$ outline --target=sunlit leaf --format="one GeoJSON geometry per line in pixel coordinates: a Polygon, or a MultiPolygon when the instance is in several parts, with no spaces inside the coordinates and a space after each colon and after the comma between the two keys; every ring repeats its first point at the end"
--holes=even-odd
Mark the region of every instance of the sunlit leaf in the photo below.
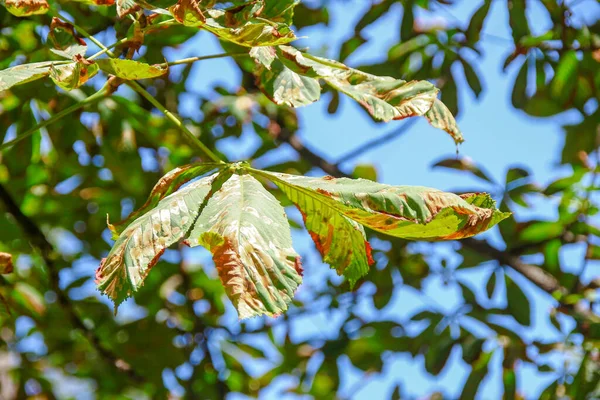
{"type": "Polygon", "coordinates": [[[10,13],[18,17],[23,17],[32,15],[43,14],[47,13],[49,9],[49,3],[45,0],[5,0],[0,2],[10,13]]]}
{"type": "Polygon", "coordinates": [[[96,282],[100,290],[111,298],[117,306],[141,287],[150,270],[156,263],[166,248],[184,238],[198,217],[200,209],[211,189],[211,185],[216,175],[211,175],[191,183],[184,188],[164,198],[150,211],[138,218],[126,228],[116,241],[107,257],[102,262],[96,274],[96,282]]]}
{"type": "Polygon", "coordinates": [[[44,62],[32,63],[15,66],[4,70],[0,71],[0,91],[7,90],[13,86],[22,84],[48,76],[50,73],[50,66],[54,63],[50,61],[46,61],[44,62]]]}
{"type": "Polygon", "coordinates": [[[331,87],[350,96],[365,108],[377,120],[388,121],[417,116],[426,116],[433,126],[444,130],[451,134],[456,142],[463,142],[462,136],[451,113],[437,98],[438,90],[428,81],[406,81],[389,77],[381,77],[369,74],[350,68],[339,62],[304,53],[290,46],[278,46],[275,50],[276,58],[270,62],[269,69],[265,67],[265,57],[255,53],[260,68],[256,71],[262,91],[276,103],[296,107],[310,104],[320,98],[320,79],[324,80],[331,87]]]}
{"type": "Polygon", "coordinates": [[[123,79],[131,80],[155,78],[163,75],[168,72],[168,67],[164,64],[158,64],[152,65],[137,61],[125,59],[108,58],[96,60],[96,63],[103,72],[116,76],[123,79]]]}
{"type": "Polygon", "coordinates": [[[290,28],[293,15],[293,9],[296,3],[288,0],[275,2],[271,1],[263,2],[262,0],[254,1],[224,9],[206,8],[199,0],[179,0],[177,4],[169,9],[176,20],[183,25],[197,27],[209,31],[223,40],[247,47],[264,46],[271,46],[288,43],[296,39],[294,32],[290,28]]]}
{"type": "Polygon", "coordinates": [[[175,192],[184,184],[192,179],[219,167],[222,164],[202,163],[197,163],[175,168],[162,177],[154,186],[147,200],[142,206],[132,213],[124,220],[115,224],[108,224],[114,235],[120,235],[130,223],[153,208],[165,197],[170,195],[175,192]]]}
{"type": "Polygon", "coordinates": [[[75,33],[75,30],[72,24],[63,21],[55,17],[52,20],[48,37],[49,42],[53,45],[53,52],[65,58],[75,60],[74,57],[79,56],[84,56],[87,49],[87,45],[85,41],[75,33]]]}
{"type": "Polygon", "coordinates": [[[249,175],[240,175],[234,174],[211,198],[190,233],[186,242],[191,246],[202,245],[211,251],[222,282],[229,297],[237,309],[240,318],[247,318],[264,314],[271,316],[277,316],[288,308],[296,289],[301,282],[302,270],[300,259],[292,247],[290,228],[282,206],[256,179],[249,175]]]}
{"type": "Polygon", "coordinates": [[[50,76],[56,85],[67,91],[75,89],[84,84],[98,72],[98,65],[94,62],[81,58],[76,62],[56,66],[52,65],[50,69],[50,76]]]}
{"type": "Polygon", "coordinates": [[[509,215],[495,210],[495,202],[486,194],[472,194],[457,195],[429,188],[408,186],[391,186],[362,179],[332,178],[317,178],[265,172],[257,172],[273,181],[286,192],[288,186],[307,193],[351,219],[372,229],[394,236],[410,239],[441,240],[451,240],[472,236],[490,228],[509,215]]]}

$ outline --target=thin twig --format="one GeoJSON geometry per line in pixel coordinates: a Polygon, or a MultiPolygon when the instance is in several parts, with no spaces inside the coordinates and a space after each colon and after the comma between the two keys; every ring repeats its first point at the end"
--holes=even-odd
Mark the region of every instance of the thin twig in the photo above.
{"type": "Polygon", "coordinates": [[[237,53],[223,53],[211,55],[203,56],[193,57],[172,61],[162,65],[174,66],[175,65],[188,64],[204,60],[221,58],[228,57],[232,57],[247,56],[249,52],[241,52],[237,53]]]}
{"type": "Polygon", "coordinates": [[[39,123],[10,141],[0,145],[0,151],[12,146],[37,132],[41,129],[47,126],[69,114],[74,112],[84,107],[98,102],[108,94],[108,88],[106,84],[100,90],[83,100],[61,111],[50,118],[39,123]]]}
{"type": "Polygon", "coordinates": [[[209,160],[219,163],[223,163],[223,161],[193,134],[177,116],[172,113],[149,93],[138,83],[135,81],[128,81],[127,85],[137,92],[159,110],[175,125],[185,134],[186,138],[204,154],[209,160]]]}
{"type": "Polygon", "coordinates": [[[121,363],[120,358],[109,349],[104,346],[100,338],[96,335],[94,331],[86,326],[75,310],[68,295],[59,287],[59,269],[55,262],[60,261],[58,255],[54,250],[51,244],[43,233],[33,220],[23,214],[20,208],[6,189],[1,183],[0,186],[0,199],[4,204],[6,209],[15,219],[28,238],[32,247],[39,252],[45,263],[48,271],[50,288],[56,293],[58,302],[67,316],[71,324],[77,329],[81,331],[88,340],[91,345],[104,360],[110,365],[119,368],[132,380],[136,382],[144,382],[143,377],[134,371],[131,367],[127,368],[120,367],[121,363]]]}
{"type": "Polygon", "coordinates": [[[338,165],[348,161],[357,157],[367,152],[383,145],[389,142],[394,140],[399,137],[410,129],[416,122],[416,118],[411,118],[398,128],[380,137],[372,139],[343,155],[337,160],[335,164],[338,165]]]}

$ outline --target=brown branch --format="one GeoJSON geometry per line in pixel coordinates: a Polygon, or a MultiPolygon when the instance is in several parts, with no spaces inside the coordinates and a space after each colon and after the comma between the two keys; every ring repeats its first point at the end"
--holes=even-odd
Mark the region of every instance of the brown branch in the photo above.
{"type": "Polygon", "coordinates": [[[132,380],[138,382],[143,382],[144,380],[141,375],[137,374],[131,367],[123,367],[123,362],[120,358],[104,345],[94,331],[86,326],[75,310],[68,295],[59,287],[59,269],[56,265],[56,261],[60,261],[58,255],[54,250],[51,244],[37,225],[30,218],[23,214],[21,210],[5,187],[0,184],[0,199],[4,204],[6,209],[15,219],[29,240],[32,247],[40,253],[46,265],[48,271],[50,288],[57,294],[58,303],[66,314],[71,325],[82,332],[91,345],[104,360],[111,365],[120,369],[132,380]]]}

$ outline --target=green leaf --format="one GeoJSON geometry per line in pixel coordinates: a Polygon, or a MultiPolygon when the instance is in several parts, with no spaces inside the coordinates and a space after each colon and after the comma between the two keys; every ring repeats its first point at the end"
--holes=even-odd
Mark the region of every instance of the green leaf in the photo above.
{"type": "Polygon", "coordinates": [[[18,17],[22,17],[47,13],[49,9],[49,3],[45,0],[4,0],[0,2],[11,14],[12,14],[18,17]]]}
{"type": "Polygon", "coordinates": [[[497,271],[493,271],[489,278],[487,283],[486,286],[486,290],[487,294],[490,299],[493,297],[495,290],[496,287],[497,271]]]}
{"type": "Polygon", "coordinates": [[[512,35],[515,43],[518,43],[521,38],[530,34],[530,32],[527,18],[526,5],[526,0],[508,0],[509,23],[512,31],[512,35]]]}
{"type": "Polygon", "coordinates": [[[505,275],[506,287],[506,293],[508,306],[508,310],[518,323],[522,325],[529,326],[531,321],[531,315],[530,304],[528,299],[520,287],[507,275],[505,275]]]}
{"type": "Polygon", "coordinates": [[[45,61],[43,62],[32,63],[19,65],[0,71],[0,92],[6,90],[7,90],[13,86],[23,84],[50,75],[50,68],[53,62],[49,61],[45,61]]]}
{"type": "Polygon", "coordinates": [[[526,92],[528,81],[528,64],[527,59],[522,65],[517,75],[514,83],[511,97],[512,103],[515,108],[520,109],[524,107],[527,103],[527,96],[526,92]]]}
{"type": "Polygon", "coordinates": [[[478,75],[474,69],[469,62],[464,59],[465,58],[460,57],[459,59],[463,67],[464,73],[468,84],[474,94],[476,98],[480,95],[483,89],[481,82],[478,75]]]}
{"type": "Polygon", "coordinates": [[[467,29],[465,34],[469,43],[472,44],[479,42],[481,32],[483,28],[485,20],[489,12],[492,1],[490,0],[484,0],[483,4],[477,9],[471,18],[467,29]]]}
{"type": "Polygon", "coordinates": [[[78,88],[85,83],[98,72],[98,66],[95,62],[82,59],[80,61],[56,66],[52,65],[50,69],[50,76],[56,85],[68,91],[78,88]]]}
{"type": "Polygon", "coordinates": [[[218,272],[227,294],[237,309],[241,319],[265,314],[271,316],[276,316],[285,311],[292,300],[296,289],[301,282],[302,269],[299,257],[292,247],[290,228],[283,208],[275,198],[251,175],[240,175],[234,174],[211,198],[190,233],[187,241],[190,246],[202,245],[211,251],[218,272]]]}
{"type": "Polygon", "coordinates": [[[8,274],[13,272],[13,267],[12,256],[10,253],[0,252],[0,275],[4,274],[8,274]]]}
{"type": "Polygon", "coordinates": [[[258,0],[235,6],[226,9],[202,8],[199,0],[179,0],[177,4],[168,9],[176,20],[183,25],[197,27],[209,31],[223,40],[247,47],[266,46],[273,46],[288,43],[296,39],[295,35],[290,26],[292,22],[293,9],[297,2],[288,0],[276,1],[266,1],[258,0]]]}
{"type": "Polygon", "coordinates": [[[488,366],[491,359],[493,353],[489,352],[486,352],[481,354],[479,358],[475,361],[472,367],[472,370],[464,385],[460,398],[460,400],[465,400],[474,399],[478,393],[479,387],[482,381],[488,373],[488,366]]]}
{"type": "Polygon", "coordinates": [[[448,131],[456,142],[463,142],[462,136],[451,113],[437,98],[438,89],[426,81],[407,81],[386,77],[381,77],[365,73],[338,62],[304,53],[290,46],[278,46],[275,50],[276,58],[266,66],[263,55],[255,55],[258,63],[256,72],[261,90],[276,103],[296,107],[310,104],[320,98],[320,88],[319,79],[324,80],[331,87],[350,96],[365,108],[373,118],[387,122],[393,120],[416,116],[426,116],[433,126],[448,131]]]}
{"type": "Polygon", "coordinates": [[[191,180],[208,172],[223,166],[223,164],[211,163],[197,163],[195,164],[190,164],[175,168],[162,177],[154,186],[146,202],[138,209],[130,214],[127,218],[120,222],[115,224],[108,224],[109,228],[114,235],[118,235],[122,233],[129,224],[142,215],[154,208],[164,198],[175,192],[184,184],[191,180]]]}
{"type": "Polygon", "coordinates": [[[403,4],[403,12],[400,31],[400,37],[403,42],[408,40],[415,35],[414,24],[413,1],[404,1],[403,4]]]}
{"type": "Polygon", "coordinates": [[[140,288],[149,271],[156,263],[166,248],[184,238],[195,222],[207,197],[210,193],[212,183],[218,175],[214,174],[191,183],[184,188],[162,199],[152,211],[148,212],[137,219],[126,228],[116,241],[107,257],[102,262],[96,274],[96,282],[99,289],[114,301],[116,307],[140,288]]]}
{"type": "Polygon", "coordinates": [[[574,89],[576,88],[577,80],[576,79],[579,61],[575,51],[571,50],[566,52],[562,55],[556,68],[554,76],[550,84],[550,91],[552,98],[562,104],[570,98],[574,89]]]}
{"type": "Polygon", "coordinates": [[[133,60],[123,59],[116,59],[109,58],[96,60],[96,63],[100,69],[104,72],[126,80],[131,80],[155,78],[163,75],[168,72],[168,66],[164,64],[158,64],[152,65],[133,60]]]}
{"type": "Polygon", "coordinates": [[[429,373],[437,376],[442,371],[448,360],[455,342],[446,329],[446,334],[435,338],[425,354],[425,368],[429,373]]]}
{"type": "Polygon", "coordinates": [[[279,186],[286,194],[290,187],[303,192],[351,219],[367,227],[390,235],[407,239],[432,240],[452,240],[472,236],[488,229],[509,215],[496,210],[494,201],[486,194],[473,194],[457,195],[430,188],[413,186],[391,186],[362,179],[334,178],[329,177],[317,178],[291,175],[253,170],[254,173],[267,177],[279,186]]]}

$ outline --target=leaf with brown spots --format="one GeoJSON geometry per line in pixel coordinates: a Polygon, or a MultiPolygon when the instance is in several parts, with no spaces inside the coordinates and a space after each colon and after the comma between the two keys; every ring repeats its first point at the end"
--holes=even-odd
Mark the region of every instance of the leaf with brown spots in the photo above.
{"type": "Polygon", "coordinates": [[[2,3],[7,10],[12,14],[18,17],[23,17],[33,15],[43,14],[47,13],[49,9],[49,3],[45,0],[7,0],[2,3]]]}
{"type": "Polygon", "coordinates": [[[233,174],[211,198],[189,235],[188,241],[190,246],[202,245],[211,251],[218,272],[227,294],[237,309],[241,319],[261,315],[276,316],[285,311],[292,300],[296,289],[301,282],[302,270],[299,257],[292,247],[290,228],[282,206],[255,178],[248,174],[238,175],[233,174]]]}
{"type": "Polygon", "coordinates": [[[50,68],[53,63],[52,61],[44,61],[46,62],[41,62],[18,65],[0,71],[0,92],[7,90],[14,86],[22,84],[48,76],[50,73],[50,68]]]}
{"type": "Polygon", "coordinates": [[[256,76],[259,86],[268,97],[277,104],[299,107],[309,104],[319,99],[321,90],[319,79],[323,81],[333,88],[351,97],[364,107],[373,118],[386,122],[416,116],[426,116],[434,126],[447,131],[457,143],[462,142],[462,136],[452,116],[444,105],[437,99],[438,89],[427,81],[406,81],[389,77],[375,76],[349,67],[339,62],[311,55],[300,51],[290,46],[280,46],[260,51],[254,49],[249,53],[257,62],[256,76]]]}
{"type": "Polygon", "coordinates": [[[348,218],[371,229],[393,236],[417,240],[446,240],[459,239],[472,236],[490,228],[511,214],[498,211],[495,207],[495,202],[485,193],[458,195],[424,187],[410,186],[391,186],[363,179],[326,179],[256,171],[254,172],[272,180],[287,194],[293,190],[300,191],[326,206],[334,209],[348,218]]]}
{"type": "Polygon", "coordinates": [[[141,287],[147,275],[167,247],[185,238],[197,219],[212,189],[211,185],[218,175],[217,173],[193,182],[182,189],[165,197],[150,211],[133,221],[123,232],[116,241],[107,257],[103,260],[96,274],[96,281],[98,288],[115,302],[116,307],[141,287]]]}
{"type": "Polygon", "coordinates": [[[72,63],[54,66],[53,64],[50,68],[50,76],[56,85],[65,90],[69,91],[77,88],[84,84],[98,72],[98,66],[95,62],[87,60],[79,56],[77,61],[72,63]]]}
{"type": "Polygon", "coordinates": [[[139,217],[155,207],[165,197],[177,191],[185,183],[208,172],[224,166],[224,164],[210,163],[194,163],[175,168],[162,177],[155,185],[150,194],[145,204],[137,210],[133,212],[124,220],[115,224],[109,224],[109,228],[113,234],[117,236],[122,233],[129,224],[139,217]]]}
{"type": "Polygon", "coordinates": [[[179,0],[177,4],[169,9],[176,21],[184,25],[196,27],[209,31],[222,40],[228,41],[245,47],[270,46],[288,43],[297,38],[291,28],[295,1],[288,0],[270,1],[256,0],[224,9],[211,8],[210,5],[198,0],[179,0]]]}
{"type": "Polygon", "coordinates": [[[13,267],[12,256],[10,253],[0,252],[0,274],[8,274],[13,272],[13,267]]]}
{"type": "MultiPolygon", "coordinates": [[[[359,224],[346,216],[338,210],[330,205],[329,200],[331,194],[325,190],[308,188],[293,184],[288,180],[283,179],[283,174],[264,173],[264,175],[275,182],[300,211],[303,217],[305,225],[324,261],[332,266],[339,275],[345,275],[352,288],[356,281],[368,273],[369,267],[373,262],[371,255],[371,248],[366,239],[364,228],[359,224]]],[[[326,176],[323,181],[334,179],[326,176]]]]}

